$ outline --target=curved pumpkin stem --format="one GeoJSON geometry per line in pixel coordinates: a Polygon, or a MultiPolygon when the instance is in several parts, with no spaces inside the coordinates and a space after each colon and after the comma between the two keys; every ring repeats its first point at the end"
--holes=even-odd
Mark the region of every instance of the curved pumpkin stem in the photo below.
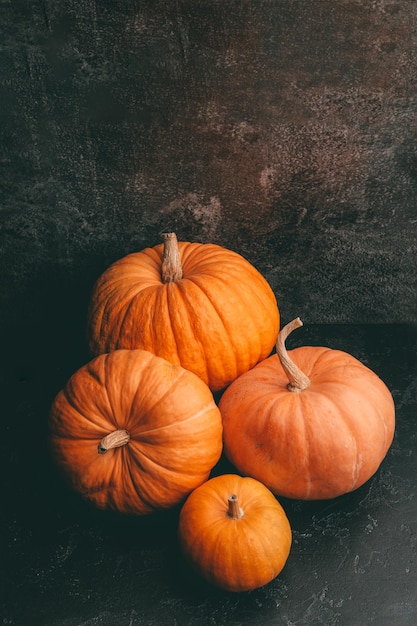
{"type": "Polygon", "coordinates": [[[297,328],[301,327],[303,324],[300,318],[297,317],[281,329],[278,336],[276,346],[276,351],[282,366],[289,380],[288,389],[293,392],[300,392],[307,388],[310,384],[310,380],[307,375],[302,372],[298,367],[290,358],[285,346],[285,341],[291,332],[297,328]]]}
{"type": "Polygon", "coordinates": [[[164,247],[162,257],[162,262],[161,275],[163,283],[175,282],[179,280],[183,277],[183,272],[176,234],[172,232],[170,233],[163,233],[162,236],[164,247]]]}
{"type": "Polygon", "coordinates": [[[130,434],[127,430],[119,429],[110,433],[102,439],[98,446],[98,453],[102,454],[106,453],[109,449],[120,447],[127,444],[130,439],[130,434]]]}
{"type": "Polygon", "coordinates": [[[228,510],[227,515],[231,518],[235,520],[242,518],[244,514],[243,509],[239,506],[237,494],[231,494],[228,498],[228,510]]]}

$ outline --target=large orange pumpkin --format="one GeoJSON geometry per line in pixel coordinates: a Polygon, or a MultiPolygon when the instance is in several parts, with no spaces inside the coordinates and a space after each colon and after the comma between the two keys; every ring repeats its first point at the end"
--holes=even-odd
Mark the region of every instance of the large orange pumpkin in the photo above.
{"type": "Polygon", "coordinates": [[[251,590],[267,584],[281,572],[289,555],[292,539],[290,524],[282,507],[273,495],[263,484],[251,478],[245,478],[232,474],[226,474],[211,479],[192,492],[183,506],[180,514],[178,534],[181,547],[186,558],[195,570],[210,583],[228,591],[238,592],[251,590]]]}
{"type": "Polygon", "coordinates": [[[74,489],[99,508],[140,515],[177,505],[195,488],[207,479],[222,451],[222,432],[221,417],[210,390],[197,376],[181,367],[143,350],[119,350],[110,354],[100,355],[74,373],[55,399],[51,408],[49,425],[52,451],[57,463],[63,470],[74,489]]]}
{"type": "Polygon", "coordinates": [[[174,232],[163,235],[164,243],[126,256],[112,264],[99,278],[94,287],[88,311],[88,336],[90,351],[95,355],[118,349],[138,348],[147,350],[195,373],[214,391],[221,389],[271,353],[279,328],[279,314],[276,299],[267,281],[248,261],[238,254],[215,244],[177,242],[174,232]]]}
{"type": "Polygon", "coordinates": [[[393,440],[395,425],[395,411],[392,395],[381,379],[361,362],[345,352],[324,347],[305,346],[286,352],[285,339],[292,330],[303,324],[298,318],[282,329],[277,341],[277,352],[232,383],[222,396],[219,405],[222,414],[224,431],[224,448],[226,455],[238,470],[261,481],[275,493],[286,497],[304,499],[329,499],[351,491],[362,485],[377,471],[393,440]]]}

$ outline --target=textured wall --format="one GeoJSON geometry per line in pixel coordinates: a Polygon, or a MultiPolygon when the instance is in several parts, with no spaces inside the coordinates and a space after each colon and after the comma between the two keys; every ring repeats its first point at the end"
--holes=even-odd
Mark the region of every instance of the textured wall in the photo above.
{"type": "Polygon", "coordinates": [[[417,74],[417,3],[403,0],[208,0],[170,1],[18,0],[2,3],[2,103],[0,114],[2,131],[1,248],[1,309],[8,318],[45,311],[53,298],[63,297],[64,308],[72,307],[81,320],[91,283],[110,262],[127,253],[158,242],[162,231],[175,229],[179,238],[220,243],[243,254],[264,273],[277,294],[284,321],[298,314],[307,322],[417,321],[416,241],[417,221],[417,108],[415,79],[417,74]]]}

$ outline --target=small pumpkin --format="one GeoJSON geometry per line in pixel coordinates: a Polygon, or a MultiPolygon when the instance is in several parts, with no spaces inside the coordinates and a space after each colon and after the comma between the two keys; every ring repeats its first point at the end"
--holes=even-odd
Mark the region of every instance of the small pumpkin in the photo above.
{"type": "Polygon", "coordinates": [[[113,263],[99,278],[94,286],[89,305],[87,334],[91,354],[96,355],[119,349],[144,349],[194,372],[214,391],[218,391],[271,353],[279,328],[279,313],[275,295],[265,278],[241,255],[214,244],[178,242],[175,233],[165,233],[162,244],[128,255],[113,263]]]}
{"type": "Polygon", "coordinates": [[[324,347],[303,346],[287,352],[284,341],[292,331],[303,324],[298,317],[284,327],[279,334],[276,348],[277,352],[232,383],[224,393],[219,403],[224,426],[224,450],[227,457],[240,472],[260,480],[275,493],[286,497],[310,500],[332,498],[354,490],[362,485],[377,471],[392,442],[395,428],[395,408],[391,393],[380,378],[357,359],[345,352],[324,347]]]}
{"type": "Polygon", "coordinates": [[[54,457],[76,491],[99,508],[140,515],[171,507],[183,501],[190,492],[207,479],[212,468],[219,459],[222,449],[222,427],[220,413],[209,388],[197,376],[181,367],[143,350],[119,350],[108,354],[100,355],[74,373],[52,403],[49,421],[51,449],[54,457]]]}
{"type": "Polygon", "coordinates": [[[224,474],[209,480],[192,492],[181,509],[178,532],[180,545],[186,559],[198,574],[210,583],[227,591],[236,592],[249,591],[267,584],[281,572],[289,556],[292,539],[290,524],[283,508],[271,492],[257,480],[232,474],[224,474]]]}

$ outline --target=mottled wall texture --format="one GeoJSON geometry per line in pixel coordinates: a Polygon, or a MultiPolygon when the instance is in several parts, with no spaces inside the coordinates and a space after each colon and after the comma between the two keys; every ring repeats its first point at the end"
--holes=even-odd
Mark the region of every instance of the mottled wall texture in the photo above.
{"type": "Polygon", "coordinates": [[[112,261],[132,251],[159,243],[161,231],[176,230],[179,239],[219,243],[244,255],[267,277],[276,293],[284,322],[299,314],[306,323],[385,322],[417,321],[417,3],[411,0],[146,0],[4,0],[1,4],[1,108],[1,313],[6,325],[34,315],[55,317],[64,314],[81,322],[92,283],[112,261]]]}

